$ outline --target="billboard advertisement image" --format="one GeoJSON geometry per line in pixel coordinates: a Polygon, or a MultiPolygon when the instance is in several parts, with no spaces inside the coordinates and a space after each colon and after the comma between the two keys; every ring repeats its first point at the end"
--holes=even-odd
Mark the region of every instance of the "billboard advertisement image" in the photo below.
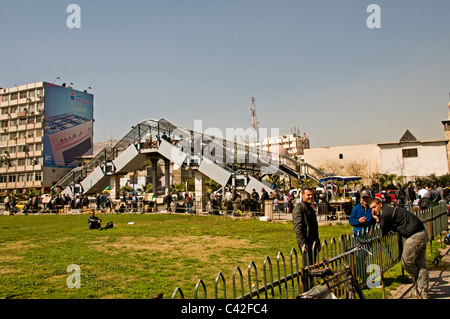
{"type": "Polygon", "coordinates": [[[76,166],[76,157],[93,154],[93,95],[89,93],[78,91],[67,87],[57,86],[46,83],[44,96],[44,160],[43,165],[46,167],[66,167],[68,168],[76,166]]]}

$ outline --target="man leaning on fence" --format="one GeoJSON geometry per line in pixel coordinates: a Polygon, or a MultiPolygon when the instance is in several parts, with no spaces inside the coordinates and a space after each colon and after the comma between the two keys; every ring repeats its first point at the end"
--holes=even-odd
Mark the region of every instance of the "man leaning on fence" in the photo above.
{"type": "Polygon", "coordinates": [[[406,239],[404,243],[401,261],[402,267],[413,277],[415,290],[413,296],[420,299],[428,299],[428,292],[429,279],[428,268],[426,262],[426,246],[429,237],[423,223],[418,217],[401,207],[395,207],[383,205],[380,199],[375,198],[370,201],[370,206],[373,216],[380,224],[383,236],[391,231],[397,232],[406,239]]]}
{"type": "Polygon", "coordinates": [[[313,245],[315,244],[317,251],[320,251],[320,244],[318,228],[318,224],[315,211],[312,205],[314,201],[314,190],[311,188],[304,188],[302,191],[302,200],[300,203],[296,204],[293,210],[293,220],[294,230],[296,234],[298,246],[301,252],[303,245],[306,245],[306,251],[308,252],[309,262],[311,265],[313,262],[313,245]]]}

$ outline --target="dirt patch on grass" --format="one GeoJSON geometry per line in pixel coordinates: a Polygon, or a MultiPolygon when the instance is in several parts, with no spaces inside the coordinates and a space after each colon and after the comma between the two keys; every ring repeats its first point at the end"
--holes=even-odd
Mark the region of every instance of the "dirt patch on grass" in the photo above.
{"type": "Polygon", "coordinates": [[[62,243],[68,241],[77,239],[74,237],[62,237],[64,238],[60,238],[55,240],[49,240],[48,243],[62,243]]]}
{"type": "Polygon", "coordinates": [[[40,247],[39,245],[30,243],[29,241],[16,241],[14,242],[9,242],[0,244],[0,252],[12,251],[16,251],[18,253],[22,254],[22,253],[30,248],[33,248],[40,247]]]}
{"type": "Polygon", "coordinates": [[[1,258],[0,265],[0,273],[5,274],[19,273],[23,270],[16,265],[22,261],[24,256],[29,250],[33,248],[40,247],[39,245],[29,243],[28,241],[18,241],[5,243],[0,244],[0,254],[1,258]]]}
{"type": "Polygon", "coordinates": [[[225,237],[197,236],[186,236],[182,237],[157,238],[153,237],[122,237],[110,243],[104,241],[99,249],[105,252],[105,247],[116,248],[108,251],[114,255],[114,250],[120,250],[124,249],[144,253],[159,253],[163,255],[175,257],[180,256],[198,259],[200,262],[206,262],[210,260],[210,256],[218,257],[222,255],[224,251],[229,251],[235,249],[257,248],[261,248],[261,245],[251,244],[247,239],[233,239],[225,237]]]}

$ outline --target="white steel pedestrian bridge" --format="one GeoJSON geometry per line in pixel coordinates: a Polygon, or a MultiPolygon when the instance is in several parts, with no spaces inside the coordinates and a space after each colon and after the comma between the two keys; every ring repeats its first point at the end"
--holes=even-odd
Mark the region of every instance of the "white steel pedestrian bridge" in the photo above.
{"type": "MultiPolygon", "coordinates": [[[[156,189],[157,175],[157,162],[162,159],[165,163],[165,172],[170,172],[170,163],[177,167],[193,171],[193,176],[201,180],[205,175],[224,187],[228,187],[251,194],[253,189],[260,193],[263,187],[269,192],[273,190],[266,181],[254,177],[256,172],[260,177],[267,175],[289,176],[296,179],[317,178],[333,175],[325,173],[309,164],[297,161],[286,155],[268,151],[194,131],[177,125],[165,119],[148,119],[138,123],[118,142],[114,146],[105,148],[93,157],[85,166],[75,168],[67,174],[54,186],[63,189],[63,194],[73,195],[96,194],[101,192],[110,185],[111,190],[118,189],[120,177],[145,167],[151,161],[153,189],[156,189]]],[[[165,173],[165,185],[170,185],[170,175],[165,173]]]]}

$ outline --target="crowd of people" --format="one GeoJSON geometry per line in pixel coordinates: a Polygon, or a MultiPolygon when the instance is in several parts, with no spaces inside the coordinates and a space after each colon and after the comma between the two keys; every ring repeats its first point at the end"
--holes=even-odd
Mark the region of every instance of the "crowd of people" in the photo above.
{"type": "Polygon", "coordinates": [[[210,204],[211,210],[217,214],[222,211],[226,214],[241,212],[264,212],[264,202],[268,200],[272,201],[273,205],[273,212],[277,212],[281,211],[287,213],[291,213],[295,203],[298,199],[293,192],[285,191],[281,191],[276,188],[269,192],[265,189],[261,187],[261,194],[254,189],[248,198],[242,199],[241,195],[233,189],[225,188],[225,193],[223,196],[218,192],[214,192],[210,197],[210,204]]]}
{"type": "MultiPolygon", "coordinates": [[[[292,213],[295,204],[301,201],[302,197],[301,193],[302,189],[291,191],[274,189],[268,193],[263,187],[259,193],[254,188],[248,198],[242,199],[241,195],[233,189],[226,188],[223,195],[219,192],[214,192],[210,197],[210,205],[212,210],[216,212],[222,211],[228,213],[239,211],[254,212],[264,212],[264,201],[268,200],[272,201],[273,207],[273,212],[279,212],[292,213]]],[[[437,204],[450,203],[450,187],[427,185],[420,187],[416,187],[411,181],[404,189],[401,185],[397,185],[395,190],[384,190],[378,193],[374,186],[368,187],[363,187],[361,190],[352,192],[354,206],[359,205],[362,199],[361,193],[367,193],[372,198],[380,198],[383,204],[403,207],[413,212],[416,212],[437,204]]],[[[318,191],[314,189],[313,198],[313,206],[316,210],[318,214],[325,214],[329,212],[331,208],[323,209],[336,194],[333,195],[330,190],[325,189],[318,191]]]]}
{"type": "MultiPolygon", "coordinates": [[[[14,197],[7,195],[4,200],[4,208],[6,212],[17,213],[17,212],[28,213],[36,213],[40,212],[45,213],[55,213],[67,207],[71,209],[78,209],[89,208],[92,200],[85,195],[83,196],[77,195],[72,197],[66,194],[55,195],[45,194],[43,195],[29,197],[28,199],[19,201],[14,197]],[[23,205],[19,205],[20,202],[23,205]]],[[[97,209],[104,209],[111,208],[111,199],[103,194],[99,194],[95,200],[97,209]]]]}
{"type": "MultiPolygon", "coordinates": [[[[135,212],[143,208],[144,204],[148,205],[151,211],[155,203],[151,201],[145,203],[134,194],[123,194],[119,205],[114,205],[108,195],[98,194],[95,198],[84,195],[78,195],[71,197],[67,195],[52,195],[47,194],[42,196],[34,196],[21,201],[20,208],[16,207],[18,201],[14,197],[6,196],[4,200],[5,211],[30,213],[43,212],[57,212],[65,207],[72,209],[95,208],[99,210],[106,210],[120,212],[130,211],[135,212]]],[[[221,212],[228,214],[239,214],[239,212],[264,212],[264,202],[268,200],[272,202],[274,213],[282,212],[291,214],[295,205],[301,201],[301,189],[295,190],[280,190],[275,188],[268,192],[263,187],[259,193],[254,188],[248,198],[243,198],[241,194],[233,189],[225,188],[224,194],[215,191],[210,195],[209,202],[210,212],[217,214],[221,212]]],[[[406,187],[397,186],[396,192],[384,190],[376,194],[375,186],[369,187],[353,193],[355,207],[362,202],[362,192],[367,192],[371,198],[379,197],[383,204],[403,207],[412,212],[416,212],[438,203],[450,203],[450,187],[439,185],[426,185],[422,187],[415,187],[411,181],[406,187]]],[[[313,206],[318,214],[329,213],[330,209],[322,209],[334,195],[328,190],[324,188],[322,192],[314,189],[313,206]]],[[[193,195],[187,191],[182,199],[187,212],[195,210],[193,206],[193,195]]],[[[173,210],[173,200],[170,195],[163,198],[169,212],[173,210]]]]}

